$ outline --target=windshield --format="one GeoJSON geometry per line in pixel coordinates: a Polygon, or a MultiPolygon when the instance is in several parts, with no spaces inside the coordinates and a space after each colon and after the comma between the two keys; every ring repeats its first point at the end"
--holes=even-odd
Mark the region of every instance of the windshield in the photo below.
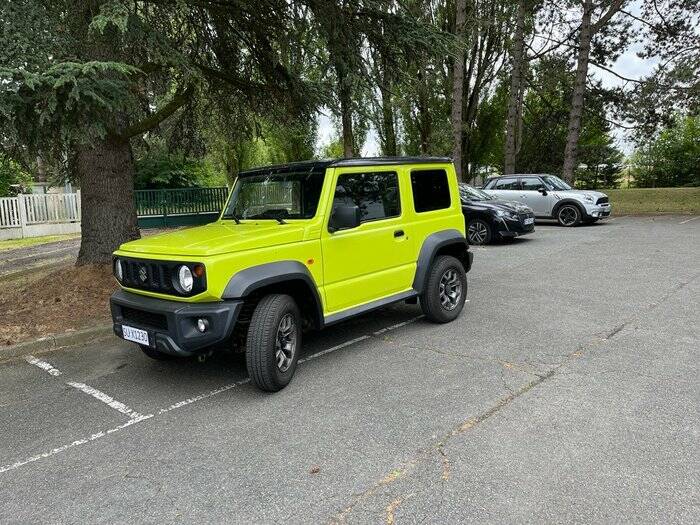
{"type": "Polygon", "coordinates": [[[572,190],[571,186],[570,186],[565,182],[561,179],[555,176],[551,175],[543,175],[542,178],[548,186],[548,189],[553,190],[572,190]]]}
{"type": "Polygon", "coordinates": [[[475,201],[481,201],[494,200],[494,197],[480,190],[465,184],[460,184],[459,187],[460,195],[462,200],[475,201]]]}
{"type": "Polygon", "coordinates": [[[324,172],[311,172],[307,171],[302,173],[260,173],[239,176],[233,188],[231,197],[223,215],[222,219],[272,219],[276,220],[287,219],[309,219],[315,215],[319,198],[323,183],[324,172]]]}

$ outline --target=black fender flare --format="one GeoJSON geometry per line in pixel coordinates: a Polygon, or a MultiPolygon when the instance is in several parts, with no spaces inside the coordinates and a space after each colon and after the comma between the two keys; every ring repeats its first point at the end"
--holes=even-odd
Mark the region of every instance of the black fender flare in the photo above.
{"type": "Polygon", "coordinates": [[[555,220],[557,218],[557,214],[561,206],[568,204],[572,204],[576,206],[581,214],[581,219],[588,217],[588,213],[586,211],[584,206],[580,202],[575,199],[565,198],[560,200],[556,203],[552,209],[552,216],[555,220]]]}
{"type": "Polygon", "coordinates": [[[433,233],[424,240],[419,253],[415,275],[412,287],[418,294],[422,293],[427,277],[428,272],[439,250],[449,246],[454,246],[458,252],[458,257],[464,266],[466,272],[470,271],[472,259],[472,253],[468,251],[468,242],[464,235],[459,231],[455,229],[449,229],[433,233]]]}
{"type": "Polygon", "coordinates": [[[315,317],[314,322],[319,327],[323,327],[323,314],[322,303],[317,286],[308,268],[299,261],[289,260],[262,264],[244,269],[236,273],[231,277],[222,294],[222,299],[244,299],[257,290],[270,285],[301,281],[306,285],[313,299],[312,311],[315,317]]]}

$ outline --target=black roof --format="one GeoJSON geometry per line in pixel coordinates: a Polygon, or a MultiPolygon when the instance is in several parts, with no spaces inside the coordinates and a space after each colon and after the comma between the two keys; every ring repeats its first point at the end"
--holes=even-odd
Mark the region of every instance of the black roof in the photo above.
{"type": "Polygon", "coordinates": [[[314,172],[324,171],[327,167],[347,167],[391,165],[425,163],[451,163],[452,159],[448,157],[400,157],[377,157],[355,158],[330,159],[295,162],[276,165],[256,167],[240,172],[241,175],[250,175],[263,172],[267,173],[272,172],[278,173],[299,172],[307,171],[314,172]]]}

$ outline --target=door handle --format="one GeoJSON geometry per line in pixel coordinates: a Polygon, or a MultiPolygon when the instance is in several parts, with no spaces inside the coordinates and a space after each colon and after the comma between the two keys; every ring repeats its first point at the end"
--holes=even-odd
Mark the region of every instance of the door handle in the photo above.
{"type": "Polygon", "coordinates": [[[396,238],[404,236],[404,231],[402,230],[397,230],[395,231],[394,232],[394,237],[396,238]]]}

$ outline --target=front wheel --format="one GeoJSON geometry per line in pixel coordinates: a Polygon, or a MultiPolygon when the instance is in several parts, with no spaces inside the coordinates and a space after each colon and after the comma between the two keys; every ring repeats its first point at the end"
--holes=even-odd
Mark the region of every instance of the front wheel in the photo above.
{"type": "Polygon", "coordinates": [[[273,294],[262,298],[254,310],[248,331],[246,347],[246,364],[250,378],[259,389],[271,392],[279,391],[291,381],[295,371],[301,347],[301,319],[298,307],[291,295],[273,294]]]}
{"type": "Polygon", "coordinates": [[[565,204],[558,209],[556,217],[558,222],[561,226],[568,227],[572,227],[578,225],[581,221],[581,212],[577,206],[572,204],[565,204]]]}
{"type": "Polygon", "coordinates": [[[447,323],[457,318],[463,308],[467,293],[467,285],[466,274],[462,265],[455,257],[443,255],[436,258],[429,272],[420,301],[421,309],[428,320],[438,323],[447,323]]]}
{"type": "Polygon", "coordinates": [[[482,245],[490,243],[492,238],[492,233],[490,225],[481,219],[475,219],[469,221],[467,234],[468,236],[469,243],[473,245],[482,245]]]}

